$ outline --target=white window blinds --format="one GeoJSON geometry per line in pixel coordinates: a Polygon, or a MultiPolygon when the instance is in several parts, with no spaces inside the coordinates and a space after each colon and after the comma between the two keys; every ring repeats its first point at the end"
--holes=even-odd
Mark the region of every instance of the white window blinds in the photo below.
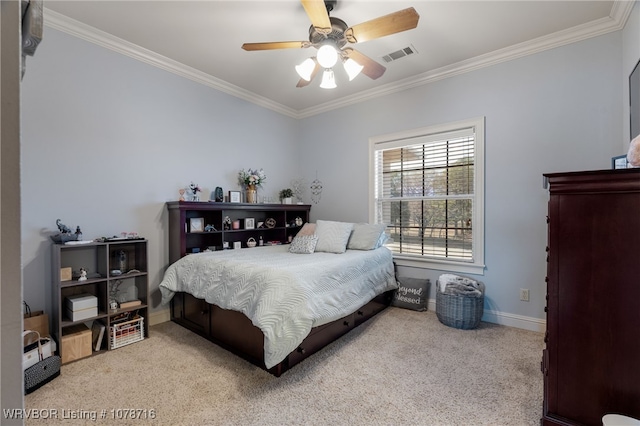
{"type": "Polygon", "coordinates": [[[389,138],[372,143],[372,147],[375,223],[386,223],[391,242],[386,245],[397,255],[470,263],[478,261],[474,248],[474,238],[479,237],[476,232],[477,192],[477,126],[467,123],[467,127],[446,129],[439,128],[437,132],[390,140],[389,138]]]}

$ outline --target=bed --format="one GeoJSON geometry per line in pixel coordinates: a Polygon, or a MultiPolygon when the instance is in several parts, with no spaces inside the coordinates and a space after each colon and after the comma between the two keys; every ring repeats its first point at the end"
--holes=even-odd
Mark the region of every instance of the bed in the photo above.
{"type": "Polygon", "coordinates": [[[277,376],[386,308],[390,303],[396,284],[392,253],[384,246],[369,250],[347,250],[343,253],[314,252],[309,254],[290,253],[288,244],[235,250],[216,251],[187,255],[169,266],[160,285],[163,305],[170,303],[172,320],[216,343],[277,376]]]}

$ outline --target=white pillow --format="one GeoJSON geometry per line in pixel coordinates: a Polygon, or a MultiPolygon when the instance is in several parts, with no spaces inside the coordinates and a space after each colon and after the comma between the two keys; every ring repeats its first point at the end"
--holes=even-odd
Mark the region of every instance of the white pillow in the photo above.
{"type": "Polygon", "coordinates": [[[342,253],[346,251],[347,244],[353,227],[352,223],[332,221],[327,221],[317,220],[315,232],[318,238],[318,241],[315,250],[317,252],[342,253]]]}
{"type": "Polygon", "coordinates": [[[289,248],[289,252],[299,254],[313,254],[317,244],[318,239],[317,235],[296,235],[292,241],[289,248]]]}
{"type": "Polygon", "coordinates": [[[347,249],[366,250],[371,250],[377,248],[381,235],[386,230],[386,225],[382,224],[375,224],[359,223],[354,225],[353,230],[347,244],[347,249]]]}

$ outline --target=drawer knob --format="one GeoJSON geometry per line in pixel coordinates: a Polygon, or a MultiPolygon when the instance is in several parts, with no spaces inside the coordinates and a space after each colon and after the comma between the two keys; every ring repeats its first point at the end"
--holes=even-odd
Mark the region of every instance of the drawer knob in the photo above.
{"type": "Polygon", "coordinates": [[[297,350],[297,352],[301,354],[305,354],[305,352],[306,352],[304,348],[300,347],[298,347],[297,350]]]}
{"type": "Polygon", "coordinates": [[[357,313],[358,315],[363,316],[364,314],[364,312],[360,310],[358,310],[357,313]]]}
{"type": "Polygon", "coordinates": [[[344,321],[343,324],[345,326],[349,326],[349,322],[348,321],[344,321]]]}

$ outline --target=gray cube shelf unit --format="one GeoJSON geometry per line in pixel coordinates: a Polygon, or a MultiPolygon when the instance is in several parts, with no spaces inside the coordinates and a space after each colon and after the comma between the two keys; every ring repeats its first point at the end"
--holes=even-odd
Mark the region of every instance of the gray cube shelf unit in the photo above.
{"type": "MultiPolygon", "coordinates": [[[[54,244],[52,249],[53,285],[53,307],[52,324],[59,354],[65,359],[65,350],[78,352],[79,348],[63,342],[69,333],[83,323],[89,325],[97,320],[105,326],[102,342],[97,352],[94,347],[88,354],[94,354],[119,347],[148,337],[148,307],[149,299],[147,239],[126,239],[122,240],[69,245],[63,244],[54,244]],[[89,294],[97,298],[97,314],[74,321],[68,315],[66,309],[66,299],[81,294],[89,294]],[[120,301],[128,301],[134,298],[140,301],[139,305],[122,308],[111,309],[109,304],[114,286],[118,286],[120,301]],[[139,319],[128,324],[122,324],[122,316],[129,313],[132,317],[137,314],[139,319]],[[62,280],[62,268],[71,268],[73,272],[71,279],[62,280]],[[81,267],[87,271],[87,280],[78,281],[77,272],[81,267]],[[124,266],[120,263],[122,252],[126,260],[126,268],[120,275],[115,271],[124,266]]],[[[74,359],[86,356],[84,352],[82,355],[74,359]]]]}
{"type": "Polygon", "coordinates": [[[206,250],[222,250],[225,241],[231,250],[238,241],[242,248],[247,248],[247,241],[252,238],[259,242],[261,236],[265,245],[271,242],[285,243],[300,230],[300,226],[295,225],[296,218],[300,218],[303,224],[309,221],[309,214],[311,206],[306,204],[264,204],[176,201],[167,203],[169,215],[169,235],[170,261],[174,262],[185,255],[206,250]],[[239,229],[224,229],[223,220],[228,216],[231,222],[239,221],[239,229]],[[252,219],[253,228],[246,229],[247,219],[252,219]],[[207,225],[211,225],[215,230],[206,232],[207,225]],[[192,224],[198,224],[197,229],[191,229],[192,224]],[[257,227],[263,222],[263,227],[257,227]]]}

